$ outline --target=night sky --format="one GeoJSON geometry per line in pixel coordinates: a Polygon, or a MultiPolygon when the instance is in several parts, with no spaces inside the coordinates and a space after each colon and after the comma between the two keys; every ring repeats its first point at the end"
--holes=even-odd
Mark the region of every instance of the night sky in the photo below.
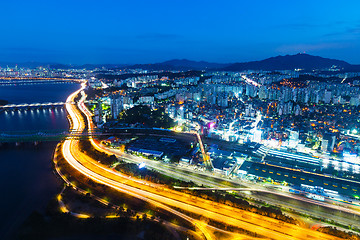
{"type": "Polygon", "coordinates": [[[301,0],[297,1],[285,0],[224,0],[220,1],[184,0],[151,1],[67,0],[48,0],[44,1],[28,0],[1,0],[0,5],[0,34],[0,62],[23,62],[27,61],[69,63],[75,64],[92,63],[153,63],[178,58],[226,63],[259,60],[273,56],[305,52],[310,54],[339,59],[360,65],[360,0],[337,1],[329,0],[301,0]]]}

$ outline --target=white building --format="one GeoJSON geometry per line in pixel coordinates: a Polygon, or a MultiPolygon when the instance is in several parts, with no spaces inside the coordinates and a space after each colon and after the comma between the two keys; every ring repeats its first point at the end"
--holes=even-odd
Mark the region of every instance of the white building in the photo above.
{"type": "Polygon", "coordinates": [[[122,96],[118,94],[113,94],[110,99],[111,107],[111,114],[113,119],[117,119],[120,113],[124,108],[124,101],[123,96],[122,96]]]}

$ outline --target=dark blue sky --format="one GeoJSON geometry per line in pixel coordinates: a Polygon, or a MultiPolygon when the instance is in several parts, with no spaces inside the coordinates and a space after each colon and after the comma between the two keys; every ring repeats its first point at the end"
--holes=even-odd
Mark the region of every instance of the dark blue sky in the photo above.
{"type": "Polygon", "coordinates": [[[0,4],[1,11],[0,18],[0,61],[12,62],[41,61],[79,64],[86,63],[147,63],[158,62],[175,58],[183,58],[216,62],[229,62],[259,60],[277,55],[292,54],[300,52],[345,60],[351,63],[360,64],[360,0],[339,1],[329,0],[303,0],[299,1],[283,0],[226,0],[220,1],[184,0],[148,1],[72,0],[48,0],[44,1],[28,0],[2,0],[0,4]]]}

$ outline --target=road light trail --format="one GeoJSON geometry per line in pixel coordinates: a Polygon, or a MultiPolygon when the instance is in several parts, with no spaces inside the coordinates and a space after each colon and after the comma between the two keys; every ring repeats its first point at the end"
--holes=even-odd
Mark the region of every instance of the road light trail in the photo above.
{"type": "MultiPolygon", "coordinates": [[[[113,181],[93,172],[85,167],[79,162],[74,158],[71,152],[71,148],[73,144],[77,144],[78,141],[74,140],[65,140],[62,149],[63,154],[65,159],[73,168],[77,170],[84,175],[93,180],[108,186],[137,198],[141,199],[150,203],[158,207],[168,211],[194,224],[194,219],[190,218],[190,217],[156,201],[147,198],[143,196],[138,194],[134,192],[130,192],[128,187],[126,185],[113,181]]],[[[85,83],[83,83],[80,89],[76,91],[69,96],[67,100],[66,109],[70,116],[72,123],[72,131],[81,131],[85,129],[85,126],[83,122],[80,117],[81,115],[76,108],[72,103],[77,95],[86,87],[85,83]]],[[[199,228],[204,235],[205,235],[206,239],[211,240],[210,233],[204,228],[199,228]]],[[[84,95],[78,103],[78,108],[87,110],[83,103],[84,99],[84,95]]],[[[92,130],[91,121],[89,116],[89,112],[85,112],[89,125],[90,134],[92,130]]],[[[94,139],[90,138],[91,142],[94,139]]]]}
{"type": "MultiPolygon", "coordinates": [[[[213,180],[225,180],[223,179],[205,172],[200,172],[194,173],[189,171],[189,169],[182,169],[179,167],[174,167],[167,165],[160,165],[159,161],[154,161],[120,152],[119,150],[104,148],[99,145],[93,140],[94,147],[99,151],[109,154],[115,154],[119,156],[123,159],[130,162],[137,163],[145,162],[147,166],[155,170],[170,176],[176,176],[176,178],[181,179],[187,181],[189,180],[189,175],[191,175],[191,179],[199,185],[209,186],[211,190],[211,188],[220,188],[219,190],[228,188],[228,186],[213,180]],[[208,178],[212,178],[212,180],[205,179],[208,178]]],[[[262,186],[258,186],[254,187],[254,184],[250,184],[245,182],[241,182],[241,183],[228,179],[226,181],[236,185],[243,186],[239,188],[247,187],[249,191],[263,192],[288,198],[297,200],[303,202],[313,204],[324,207],[345,212],[350,214],[359,215],[360,213],[357,209],[349,208],[337,205],[330,203],[317,201],[306,198],[286,192],[270,190],[262,186]]],[[[236,190],[234,189],[227,189],[230,190],[236,190]]],[[[290,207],[294,208],[295,206],[290,207]]]]}
{"type": "MultiPolygon", "coordinates": [[[[194,224],[197,220],[193,219],[182,213],[170,207],[174,207],[203,216],[207,218],[226,223],[235,226],[240,226],[245,229],[273,239],[308,239],[311,237],[314,239],[337,239],[337,238],[318,232],[311,230],[302,228],[298,226],[281,222],[277,220],[234,208],[221,204],[215,204],[211,201],[197,198],[195,203],[191,196],[183,193],[164,188],[159,194],[159,190],[153,187],[136,181],[128,181],[129,179],[122,176],[111,171],[105,171],[103,166],[80,152],[77,147],[78,140],[66,140],[63,145],[62,151],[65,159],[73,168],[89,178],[95,181],[148,202],[158,207],[166,210],[194,224]]],[[[81,114],[74,105],[67,104],[67,109],[73,122],[73,129],[78,131],[82,130],[86,127],[81,119],[81,114]]],[[[204,226],[200,227],[206,238],[212,238],[204,226]]],[[[70,96],[72,100],[81,89],[70,96]]],[[[81,109],[83,104],[81,101],[77,106],[81,109]]]]}
{"type": "MultiPolygon", "coordinates": [[[[100,151],[109,154],[116,154],[126,161],[136,163],[146,162],[147,166],[151,168],[164,174],[188,181],[190,179],[200,185],[211,186],[209,187],[216,188],[225,189],[229,187],[220,182],[215,182],[214,179],[223,180],[225,179],[212,175],[208,174],[205,172],[197,173],[195,174],[187,169],[184,172],[184,169],[179,169],[179,167],[175,167],[168,165],[160,165],[160,163],[156,161],[155,162],[147,159],[134,156],[121,152],[118,150],[105,148],[98,144],[97,142],[93,141],[95,148],[100,151]],[[212,178],[208,179],[205,178],[212,178]]],[[[257,186],[255,189],[254,186],[244,182],[239,183],[239,182],[227,179],[230,183],[238,185],[242,188],[244,188],[240,186],[247,186],[249,191],[263,192],[288,198],[297,200],[303,202],[313,204],[324,207],[345,212],[352,214],[359,215],[359,212],[355,209],[350,209],[328,203],[316,201],[286,192],[270,190],[262,186],[257,186]]],[[[304,208],[299,208],[295,205],[287,205],[288,208],[294,209],[300,212],[304,212],[304,208]]],[[[344,224],[348,223],[347,219],[343,217],[337,218],[339,216],[336,216],[336,220],[344,224]]],[[[321,213],[321,217],[333,219],[334,215],[321,213]]],[[[280,203],[271,199],[267,198],[266,201],[270,201],[273,205],[277,205],[280,203]]],[[[307,208],[305,210],[305,214],[312,214],[311,210],[307,208]]],[[[229,190],[237,190],[235,189],[226,189],[229,190]]]]}
{"type": "MultiPolygon", "coordinates": [[[[223,221],[235,226],[241,226],[246,229],[256,232],[260,234],[270,236],[274,239],[281,239],[285,238],[292,239],[307,239],[305,238],[298,238],[292,237],[286,234],[275,231],[271,232],[270,228],[263,227],[256,224],[239,220],[240,217],[230,217],[231,213],[234,214],[234,210],[228,210],[232,207],[218,205],[219,207],[223,207],[223,211],[226,211],[226,215],[217,213],[217,211],[207,210],[213,206],[207,206],[206,201],[198,199],[193,204],[200,205],[198,204],[205,205],[207,208],[198,207],[175,199],[181,197],[180,192],[177,196],[168,197],[158,194],[153,193],[149,191],[149,186],[144,185],[137,188],[123,183],[121,179],[115,177],[109,178],[110,173],[106,174],[105,173],[99,174],[102,170],[101,168],[95,170],[96,166],[90,166],[90,163],[81,158],[85,157],[77,154],[77,159],[74,158],[76,145],[73,144],[74,140],[66,140],[63,145],[63,154],[73,168],[77,170],[87,177],[92,179],[97,182],[108,186],[135,197],[153,204],[158,207],[166,210],[191,222],[198,221],[188,217],[184,214],[174,210],[166,205],[168,205],[179,208],[207,217],[223,221]],[[147,190],[140,189],[140,187],[145,189],[147,190]],[[227,212],[225,208],[228,208],[227,212]]],[[[279,221],[270,218],[270,224],[268,221],[268,227],[278,223],[279,221]]],[[[252,218],[258,214],[249,213],[248,217],[252,218]]],[[[262,216],[258,215],[256,221],[261,220],[262,216]]],[[[205,232],[205,230],[202,224],[201,231],[205,232]]],[[[171,194],[171,192],[166,191],[167,196],[171,194]]],[[[204,233],[208,238],[210,233],[204,233]]],[[[133,186],[139,183],[132,182],[133,186]]],[[[189,199],[186,196],[185,201],[189,199]]],[[[310,232],[314,233],[316,232],[312,231],[310,232]]]]}

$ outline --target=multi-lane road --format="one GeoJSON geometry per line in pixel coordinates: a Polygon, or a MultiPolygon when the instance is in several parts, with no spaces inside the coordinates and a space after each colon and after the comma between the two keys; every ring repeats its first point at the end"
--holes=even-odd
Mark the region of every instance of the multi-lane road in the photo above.
{"type": "MultiPolygon", "coordinates": [[[[237,179],[231,179],[224,177],[205,171],[196,171],[190,166],[181,166],[177,164],[165,164],[162,162],[151,160],[125,153],[117,149],[109,148],[105,147],[93,139],[93,146],[99,151],[116,155],[125,161],[139,164],[143,162],[146,163],[147,168],[150,168],[164,174],[181,180],[188,181],[190,180],[200,186],[202,185],[221,190],[228,188],[243,190],[246,188],[252,193],[251,198],[266,202],[272,205],[280,205],[285,208],[294,210],[298,212],[316,217],[333,220],[344,225],[350,225],[360,227],[359,217],[360,219],[360,209],[358,206],[337,202],[335,201],[325,202],[313,200],[302,196],[290,193],[288,187],[283,187],[283,192],[260,184],[255,184],[251,182],[241,181],[237,179]]],[[[148,134],[150,135],[165,137],[168,135],[148,134]]],[[[176,138],[181,138],[184,136],[176,136],[176,138]]],[[[128,132],[124,132],[124,134],[131,134],[128,132]]]]}
{"type": "MultiPolygon", "coordinates": [[[[205,224],[184,214],[183,212],[188,212],[196,214],[215,221],[220,221],[226,224],[242,228],[271,239],[337,239],[337,238],[312,230],[299,226],[286,223],[272,218],[266,217],[250,212],[241,210],[227,205],[216,203],[212,201],[198,198],[190,195],[148,182],[135,179],[117,172],[97,162],[96,159],[92,159],[80,151],[78,147],[78,140],[69,139],[64,141],[62,151],[65,159],[73,168],[89,178],[97,182],[108,186],[137,198],[144,200],[158,207],[166,210],[193,223],[204,235],[205,239],[213,239],[214,235],[209,231],[211,228],[205,224]]],[[[66,107],[72,122],[72,129],[78,131],[85,129],[85,125],[80,110],[86,115],[91,129],[91,120],[87,111],[83,103],[84,97],[75,105],[69,102],[73,102],[76,96],[84,87],[83,85],[81,89],[69,96],[66,107]]],[[[233,233],[233,237],[240,239],[248,238],[248,236],[233,233]]]]}

